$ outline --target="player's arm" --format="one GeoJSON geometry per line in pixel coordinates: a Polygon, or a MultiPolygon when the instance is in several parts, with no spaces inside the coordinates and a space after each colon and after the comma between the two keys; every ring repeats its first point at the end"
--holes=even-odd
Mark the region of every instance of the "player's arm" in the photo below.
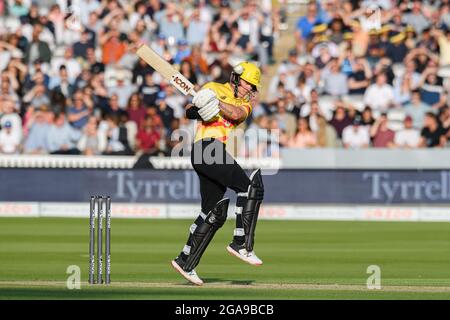
{"type": "Polygon", "coordinates": [[[247,118],[248,114],[247,107],[243,105],[237,106],[231,105],[220,101],[219,104],[219,109],[221,110],[222,116],[228,120],[239,123],[243,121],[247,118]]]}

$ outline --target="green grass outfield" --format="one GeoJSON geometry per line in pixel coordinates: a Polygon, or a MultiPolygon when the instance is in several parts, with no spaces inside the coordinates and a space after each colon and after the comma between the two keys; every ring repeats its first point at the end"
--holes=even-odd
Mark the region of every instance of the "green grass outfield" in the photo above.
{"type": "Polygon", "coordinates": [[[250,266],[228,254],[225,248],[230,240],[234,226],[234,220],[229,221],[219,230],[196,270],[206,283],[203,287],[190,286],[170,265],[170,260],[175,257],[184,244],[191,220],[152,220],[112,219],[112,284],[108,286],[91,286],[87,284],[89,233],[88,219],[58,218],[0,218],[0,299],[196,299],[414,299],[450,299],[450,223],[394,222],[258,221],[255,250],[265,264],[259,267],[250,266]],[[71,265],[80,265],[82,283],[81,290],[69,290],[66,286],[66,268],[71,265]],[[366,272],[369,265],[378,265],[381,269],[381,290],[368,290],[365,284],[369,276],[366,272]]]}

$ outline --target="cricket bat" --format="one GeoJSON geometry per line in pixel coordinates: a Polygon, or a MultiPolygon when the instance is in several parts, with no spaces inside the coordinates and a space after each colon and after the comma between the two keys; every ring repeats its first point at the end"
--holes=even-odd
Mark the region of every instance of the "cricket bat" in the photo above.
{"type": "Polygon", "coordinates": [[[142,59],[148,64],[156,71],[162,75],[172,85],[185,95],[195,95],[194,85],[187,79],[183,75],[152,49],[148,45],[142,44],[138,49],[136,53],[142,59]]]}

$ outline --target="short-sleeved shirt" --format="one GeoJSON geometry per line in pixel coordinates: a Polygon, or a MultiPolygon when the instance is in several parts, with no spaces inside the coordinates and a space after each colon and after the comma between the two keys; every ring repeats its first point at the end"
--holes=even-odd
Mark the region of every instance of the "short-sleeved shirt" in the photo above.
{"type": "MultiPolygon", "coordinates": [[[[219,113],[214,119],[208,122],[202,121],[198,123],[196,134],[194,140],[197,141],[206,138],[214,138],[224,143],[226,143],[230,133],[239,123],[228,120],[219,113]]],[[[227,104],[241,107],[245,110],[247,117],[252,112],[252,107],[249,102],[244,99],[236,98],[234,96],[234,92],[230,84],[228,83],[223,84],[214,82],[209,82],[204,85],[202,89],[208,88],[213,90],[219,100],[227,104]]]]}
{"type": "Polygon", "coordinates": [[[423,128],[421,132],[421,136],[425,139],[426,145],[428,147],[435,147],[439,145],[441,136],[442,136],[446,134],[446,130],[441,127],[438,128],[438,129],[433,132],[432,132],[427,128],[423,128]]]}

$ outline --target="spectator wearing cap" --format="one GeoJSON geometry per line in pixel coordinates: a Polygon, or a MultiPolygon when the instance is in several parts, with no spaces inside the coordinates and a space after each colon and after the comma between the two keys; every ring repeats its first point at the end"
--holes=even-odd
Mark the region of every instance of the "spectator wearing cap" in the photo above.
{"type": "Polygon", "coordinates": [[[7,98],[0,101],[0,126],[4,126],[8,121],[11,125],[11,130],[12,134],[16,135],[19,142],[22,138],[22,119],[18,113],[15,109],[15,104],[13,100],[7,98]]]}
{"type": "Polygon", "coordinates": [[[413,127],[417,129],[423,128],[425,114],[431,110],[429,106],[421,101],[420,91],[416,89],[412,91],[411,95],[411,99],[410,103],[406,104],[403,109],[406,114],[412,117],[413,121],[413,127]]]}
{"type": "Polygon", "coordinates": [[[191,54],[191,50],[189,46],[187,41],[183,39],[182,39],[178,41],[178,46],[177,51],[174,57],[174,63],[177,64],[181,64],[182,61],[191,54]]]}
{"type": "Polygon", "coordinates": [[[403,129],[398,130],[395,134],[394,142],[396,147],[405,148],[415,148],[419,146],[420,138],[420,131],[413,127],[413,119],[409,114],[404,118],[403,125],[404,125],[403,129]]]}
{"type": "Polygon", "coordinates": [[[161,91],[158,95],[156,102],[157,109],[156,109],[158,117],[160,118],[165,129],[169,128],[172,121],[175,118],[174,113],[174,109],[171,108],[173,107],[168,106],[166,99],[167,97],[165,92],[161,91]]]}
{"type": "Polygon", "coordinates": [[[325,69],[322,74],[322,79],[324,83],[324,93],[334,96],[342,96],[348,94],[347,79],[346,75],[341,72],[337,59],[332,59],[329,63],[325,69]]]}
{"type": "Polygon", "coordinates": [[[380,148],[391,148],[395,146],[394,142],[395,136],[395,132],[388,127],[388,121],[386,113],[382,113],[378,118],[370,129],[370,135],[372,139],[372,143],[373,147],[380,148]]]}
{"type": "Polygon", "coordinates": [[[425,116],[423,129],[421,131],[421,137],[419,145],[421,147],[433,148],[434,147],[445,147],[447,141],[446,132],[444,128],[440,125],[439,120],[435,114],[431,112],[427,112],[425,116]]]}
{"type": "Polygon", "coordinates": [[[6,121],[2,124],[0,132],[0,153],[9,154],[15,154],[19,153],[20,143],[20,139],[13,131],[12,124],[10,121],[6,121]]]}
{"type": "MultiPolygon", "coordinates": [[[[318,5],[314,0],[307,5],[306,14],[300,18],[298,20],[296,24],[296,36],[299,46],[303,45],[305,40],[309,38],[312,32],[313,27],[318,24],[322,24],[322,21],[318,14],[318,5]]],[[[303,51],[301,47],[299,47],[299,51],[303,51]]]]}
{"type": "Polygon", "coordinates": [[[342,140],[344,148],[368,148],[370,143],[370,136],[369,131],[367,127],[361,125],[361,121],[359,118],[355,118],[352,123],[352,125],[345,127],[342,133],[342,140]]]}
{"type": "Polygon", "coordinates": [[[393,63],[402,63],[408,52],[408,49],[405,44],[405,38],[406,40],[405,33],[401,32],[396,35],[391,37],[390,39],[390,43],[387,48],[386,53],[385,53],[387,57],[391,59],[393,63]]]}
{"type": "Polygon", "coordinates": [[[364,104],[370,106],[374,110],[378,111],[383,112],[387,111],[392,105],[394,101],[394,94],[393,87],[387,83],[387,77],[385,73],[379,73],[376,77],[376,82],[368,87],[364,95],[364,104]]]}

